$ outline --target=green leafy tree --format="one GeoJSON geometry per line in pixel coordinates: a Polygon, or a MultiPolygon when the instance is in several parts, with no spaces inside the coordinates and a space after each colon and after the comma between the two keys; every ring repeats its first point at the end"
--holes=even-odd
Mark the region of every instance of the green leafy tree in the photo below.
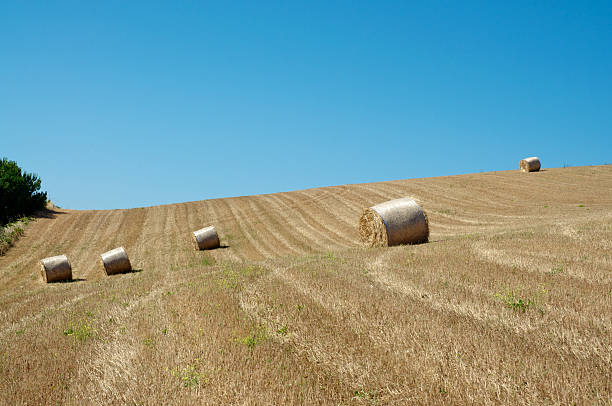
{"type": "Polygon", "coordinates": [[[37,175],[23,172],[16,162],[3,158],[0,162],[0,224],[5,224],[17,218],[29,215],[37,211],[45,208],[47,200],[47,196],[46,192],[39,192],[41,185],[41,181],[37,175]]]}

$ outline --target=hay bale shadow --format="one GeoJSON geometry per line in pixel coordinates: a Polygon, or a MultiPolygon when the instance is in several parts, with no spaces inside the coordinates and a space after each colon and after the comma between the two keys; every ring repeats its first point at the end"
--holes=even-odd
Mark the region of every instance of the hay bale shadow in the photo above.
{"type": "Polygon", "coordinates": [[[74,283],[86,281],[86,279],[80,278],[72,278],[74,279],[67,280],[63,280],[53,281],[47,282],[47,284],[61,284],[74,283]]]}
{"type": "Polygon", "coordinates": [[[226,249],[230,248],[230,246],[226,244],[220,244],[218,247],[205,249],[199,249],[198,251],[204,252],[209,251],[214,251],[220,249],[226,249]]]}
{"type": "Polygon", "coordinates": [[[130,269],[130,270],[119,272],[108,275],[106,276],[111,277],[115,275],[123,275],[128,274],[139,273],[143,271],[143,269],[130,269]]]}
{"type": "Polygon", "coordinates": [[[53,209],[44,209],[34,213],[33,216],[35,218],[44,218],[53,219],[57,217],[57,215],[63,215],[67,213],[63,212],[57,211],[53,209]]]}

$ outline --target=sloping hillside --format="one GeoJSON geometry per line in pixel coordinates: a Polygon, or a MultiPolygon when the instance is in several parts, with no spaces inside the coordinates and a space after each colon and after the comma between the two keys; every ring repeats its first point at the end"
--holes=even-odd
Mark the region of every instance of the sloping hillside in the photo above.
{"type": "Polygon", "coordinates": [[[331,187],[275,194],[211,200],[127,210],[95,211],[56,210],[30,224],[25,234],[0,262],[0,403],[13,404],[194,404],[422,404],[457,403],[558,404],[608,404],[612,399],[612,165],[551,169],[529,174],[511,171],[331,187]],[[357,222],[362,208],[405,195],[417,199],[429,216],[431,235],[429,244],[388,248],[365,248],[359,245],[357,222]],[[72,262],[74,283],[42,284],[38,262],[41,258],[66,253],[72,262]],[[121,245],[125,246],[136,272],[107,277],[98,262],[100,253],[121,245]],[[225,248],[204,252],[194,251],[189,232],[210,224],[215,224],[225,248]]]}

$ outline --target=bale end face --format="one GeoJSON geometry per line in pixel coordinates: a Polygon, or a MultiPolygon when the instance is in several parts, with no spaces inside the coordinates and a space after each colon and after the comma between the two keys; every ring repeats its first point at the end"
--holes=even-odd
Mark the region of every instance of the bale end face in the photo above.
{"type": "Polygon", "coordinates": [[[45,266],[41,260],[40,266],[41,274],[43,282],[48,283],[47,274],[45,266]]]}
{"type": "Polygon", "coordinates": [[[192,238],[191,239],[192,242],[195,250],[200,250],[200,248],[196,234],[196,232],[192,232],[191,235],[192,238]]]}
{"type": "Polygon", "coordinates": [[[377,247],[388,246],[388,234],[384,222],[378,213],[371,208],[365,208],[362,213],[359,220],[359,232],[362,242],[366,245],[372,247],[377,247]]]}

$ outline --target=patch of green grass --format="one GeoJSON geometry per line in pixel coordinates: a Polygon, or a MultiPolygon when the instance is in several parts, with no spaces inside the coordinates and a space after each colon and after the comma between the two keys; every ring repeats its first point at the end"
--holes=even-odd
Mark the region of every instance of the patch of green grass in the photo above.
{"type": "Polygon", "coordinates": [[[209,266],[213,264],[212,260],[211,259],[207,257],[203,257],[201,263],[204,266],[209,266]]]}
{"type": "Polygon", "coordinates": [[[511,309],[519,312],[524,313],[530,308],[535,307],[535,302],[532,298],[527,298],[519,297],[515,291],[507,289],[505,291],[495,294],[495,297],[503,302],[507,307],[511,309]]]}
{"type": "Polygon", "coordinates": [[[182,368],[176,367],[170,371],[171,375],[179,379],[183,387],[189,389],[197,387],[207,383],[208,379],[204,373],[199,371],[199,359],[196,359],[193,364],[189,364],[182,368]]]}
{"type": "Polygon", "coordinates": [[[361,389],[363,390],[358,390],[354,392],[355,397],[360,398],[367,401],[372,404],[377,404],[378,400],[379,394],[377,390],[369,390],[361,389]]]}
{"type": "Polygon", "coordinates": [[[576,207],[581,207],[579,208],[585,207],[584,204],[580,204],[576,207]]]}
{"type": "MultiPolygon", "coordinates": [[[[67,336],[72,336],[76,339],[80,341],[84,341],[92,336],[98,331],[94,328],[91,323],[91,319],[95,320],[95,316],[93,312],[85,310],[84,313],[84,317],[79,318],[77,321],[71,321],[66,329],[64,329],[63,334],[67,336]]],[[[71,311],[69,314],[73,314],[71,311]]]]}
{"type": "Polygon", "coordinates": [[[222,271],[219,275],[218,281],[220,286],[225,289],[235,290],[239,290],[245,282],[254,280],[261,276],[265,271],[265,269],[261,267],[252,265],[247,266],[241,265],[236,265],[224,264],[222,271]]]}
{"type": "Polygon", "coordinates": [[[82,320],[76,323],[70,323],[68,327],[62,333],[67,336],[72,336],[79,341],[84,341],[94,335],[96,331],[87,321],[82,320]]]}
{"type": "Polygon", "coordinates": [[[553,267],[551,270],[546,272],[546,274],[553,275],[555,275],[563,272],[563,266],[561,265],[560,265],[553,267]]]}
{"type": "Polygon", "coordinates": [[[266,340],[267,336],[265,328],[263,325],[261,325],[251,330],[252,331],[248,335],[240,338],[235,339],[235,341],[242,344],[247,346],[251,351],[259,344],[266,340]]]}
{"type": "Polygon", "coordinates": [[[30,217],[24,217],[14,222],[10,223],[0,227],[0,255],[4,255],[8,250],[24,233],[24,227],[34,219],[30,217]]]}
{"type": "Polygon", "coordinates": [[[277,333],[283,336],[287,335],[288,331],[288,329],[287,325],[285,325],[278,330],[277,329],[277,333]]]}
{"type": "Polygon", "coordinates": [[[69,386],[68,378],[67,378],[65,373],[62,373],[60,377],[60,385],[62,389],[67,390],[69,386]]]}

